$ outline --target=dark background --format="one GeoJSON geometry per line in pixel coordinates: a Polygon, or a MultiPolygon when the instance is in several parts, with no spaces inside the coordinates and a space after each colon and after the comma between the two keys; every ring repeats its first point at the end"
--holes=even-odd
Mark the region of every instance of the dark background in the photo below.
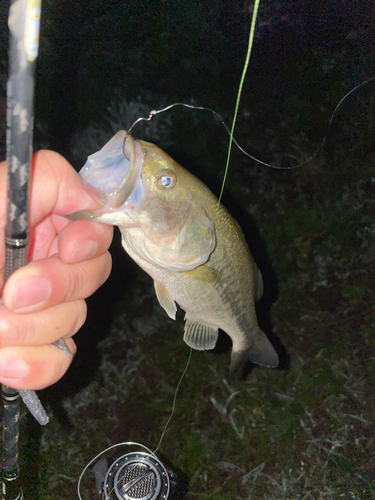
{"type": "MultiPolygon", "coordinates": [[[[232,115],[248,41],[251,3],[231,0],[212,1],[107,1],[75,1],[53,2],[43,1],[40,50],[36,75],[36,143],[57,150],[72,160],[71,141],[73,134],[93,121],[100,124],[111,102],[138,100],[153,107],[156,103],[189,102],[192,98],[198,104],[221,110],[230,119],[232,115]]],[[[267,149],[266,131],[283,129],[289,136],[302,130],[313,140],[320,141],[333,108],[348,90],[373,75],[374,46],[373,42],[374,10],[370,1],[316,1],[280,2],[268,0],[261,3],[257,23],[256,38],[240,107],[251,113],[251,137],[263,140],[262,149],[267,149]]],[[[7,70],[6,29],[7,1],[1,5],[2,35],[0,54],[3,93],[7,70]]],[[[189,120],[189,113],[183,113],[184,120],[189,120]]],[[[345,107],[353,112],[348,101],[345,107]]]]}
{"type": "MultiPolygon", "coordinates": [[[[374,153],[374,82],[367,83],[349,95],[339,107],[327,134],[327,127],[335,107],[350,90],[375,75],[374,6],[371,1],[307,0],[281,2],[264,0],[259,9],[254,45],[241,99],[235,137],[248,152],[271,165],[289,167],[308,162],[295,170],[275,170],[258,165],[234,148],[223,201],[242,226],[254,256],[265,278],[266,294],[258,310],[260,322],[279,350],[282,361],[280,370],[250,369],[245,381],[230,381],[228,371],[230,345],[225,337],[216,352],[195,353],[179,395],[177,410],[160,452],[182,475],[180,498],[215,500],[350,498],[358,500],[375,499],[373,402],[375,330],[374,153]],[[222,413],[234,390],[239,393],[222,413]]],[[[214,108],[230,127],[248,43],[252,3],[238,0],[92,1],[82,0],[42,1],[41,43],[36,69],[35,148],[52,148],[67,157],[78,170],[88,155],[100,149],[114,133],[150,111],[178,101],[214,108]]],[[[24,431],[23,471],[27,471],[27,498],[74,498],[78,474],[95,454],[116,441],[134,439],[154,449],[171,410],[172,397],[188,355],[182,341],[183,314],[176,323],[168,319],[157,304],[150,280],[123,254],[117,235],[113,244],[114,270],[108,282],[89,301],[89,320],[76,337],[79,351],[69,372],[60,383],[40,394],[54,418],[42,432],[23,415],[24,431]]],[[[228,135],[211,113],[176,108],[133,130],[134,137],[155,142],[219,193],[228,149],[228,135]]],[[[0,4],[0,114],[1,120],[0,155],[5,156],[5,90],[7,75],[7,2],[0,4]]]]}

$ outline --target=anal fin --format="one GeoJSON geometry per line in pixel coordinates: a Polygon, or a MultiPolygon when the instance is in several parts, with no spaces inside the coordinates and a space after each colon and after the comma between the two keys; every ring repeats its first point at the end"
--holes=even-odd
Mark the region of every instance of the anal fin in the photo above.
{"type": "Polygon", "coordinates": [[[155,292],[160,305],[162,306],[170,318],[175,320],[177,308],[176,304],[165,286],[161,282],[154,281],[155,292]]]}
{"type": "Polygon", "coordinates": [[[187,345],[197,350],[206,350],[213,349],[216,344],[218,336],[218,328],[214,326],[197,321],[190,317],[186,313],[185,319],[184,340],[187,345]]]}

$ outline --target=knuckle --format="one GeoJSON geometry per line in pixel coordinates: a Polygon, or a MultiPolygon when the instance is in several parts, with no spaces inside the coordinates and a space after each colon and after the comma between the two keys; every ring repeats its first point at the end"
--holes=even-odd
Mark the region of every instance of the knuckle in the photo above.
{"type": "Polygon", "coordinates": [[[68,358],[68,357],[61,353],[54,353],[54,360],[52,373],[50,373],[50,380],[48,381],[48,385],[51,385],[57,382],[66,372],[71,364],[72,358],[68,358]]]}
{"type": "Polygon", "coordinates": [[[104,257],[104,266],[102,284],[107,280],[111,272],[112,266],[112,258],[110,253],[108,252],[105,253],[103,257],[104,257]]]}
{"type": "Polygon", "coordinates": [[[72,305],[75,309],[74,314],[73,312],[74,318],[74,320],[72,326],[72,330],[71,335],[74,335],[82,326],[85,322],[87,315],[87,306],[85,301],[84,300],[80,300],[72,303],[72,305]]]}
{"type": "Polygon", "coordinates": [[[65,301],[77,300],[88,297],[107,280],[111,272],[112,264],[112,259],[110,253],[107,251],[106,253],[92,260],[70,266],[68,272],[69,274],[65,301]]]}
{"type": "Polygon", "coordinates": [[[84,296],[85,288],[87,280],[87,277],[84,271],[84,266],[77,265],[69,267],[69,274],[68,287],[66,299],[67,301],[74,300],[83,296],[84,296]]]}

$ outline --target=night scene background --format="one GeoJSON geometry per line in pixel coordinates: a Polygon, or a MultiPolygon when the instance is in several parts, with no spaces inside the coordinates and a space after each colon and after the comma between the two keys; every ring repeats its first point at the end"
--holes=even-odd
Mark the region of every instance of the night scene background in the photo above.
{"type": "MultiPolygon", "coordinates": [[[[318,0],[285,1],[265,0],[260,4],[254,45],[242,95],[235,135],[242,148],[266,163],[286,167],[312,160],[298,169],[276,170],[262,166],[234,148],[222,201],[242,227],[265,281],[265,293],[258,307],[258,319],[280,355],[280,368],[249,367],[243,381],[229,377],[230,342],[224,333],[214,351],[195,352],[177,397],[176,410],[157,454],[179,474],[179,488],[174,498],[213,500],[375,499],[374,414],[375,348],[375,195],[375,92],[374,80],[360,87],[341,104],[322,144],[332,112],[346,93],[375,74],[375,10],[372,1],[318,0]]],[[[231,126],[249,36],[252,3],[246,0],[55,1],[43,0],[41,38],[36,71],[35,149],[50,148],[66,156],[77,169],[117,131],[129,127],[136,118],[177,101],[213,108],[231,126]]],[[[109,445],[122,441],[137,441],[155,450],[171,411],[175,390],[190,353],[182,339],[183,312],[174,323],[156,301],[152,280],[123,253],[117,232],[112,246],[113,272],[107,283],[89,301],[89,320],[76,336],[78,353],[69,372],[58,384],[39,393],[52,419],[45,428],[40,428],[24,410],[21,423],[21,465],[27,499],[75,499],[78,476],[90,459],[109,445]]],[[[218,195],[224,175],[229,136],[211,113],[177,107],[132,130],[135,137],[155,143],[200,178],[218,195]]],[[[1,157],[5,155],[5,91],[7,76],[7,2],[1,3],[1,157]]],[[[82,497],[96,499],[92,473],[86,473],[82,497]]]]}

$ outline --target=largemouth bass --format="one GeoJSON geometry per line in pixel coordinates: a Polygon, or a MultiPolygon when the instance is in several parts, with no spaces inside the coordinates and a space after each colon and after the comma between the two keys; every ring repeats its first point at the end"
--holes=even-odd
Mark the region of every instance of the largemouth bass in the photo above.
{"type": "Polygon", "coordinates": [[[214,348],[218,337],[218,328],[224,330],[232,339],[231,372],[238,371],[247,360],[265,366],[276,367],[279,360],[274,348],[258,325],[255,310],[255,303],[263,294],[263,283],[261,274],[251,255],[239,225],[205,185],[158,147],[148,142],[135,140],[124,131],[120,131],[98,152],[90,156],[80,172],[81,177],[101,191],[103,198],[103,207],[99,210],[77,212],[67,217],[74,220],[83,219],[119,226],[122,236],[122,245],[133,260],[153,278],[157,299],[170,318],[175,319],[177,304],[185,311],[184,341],[194,349],[202,350],[214,348]]]}

